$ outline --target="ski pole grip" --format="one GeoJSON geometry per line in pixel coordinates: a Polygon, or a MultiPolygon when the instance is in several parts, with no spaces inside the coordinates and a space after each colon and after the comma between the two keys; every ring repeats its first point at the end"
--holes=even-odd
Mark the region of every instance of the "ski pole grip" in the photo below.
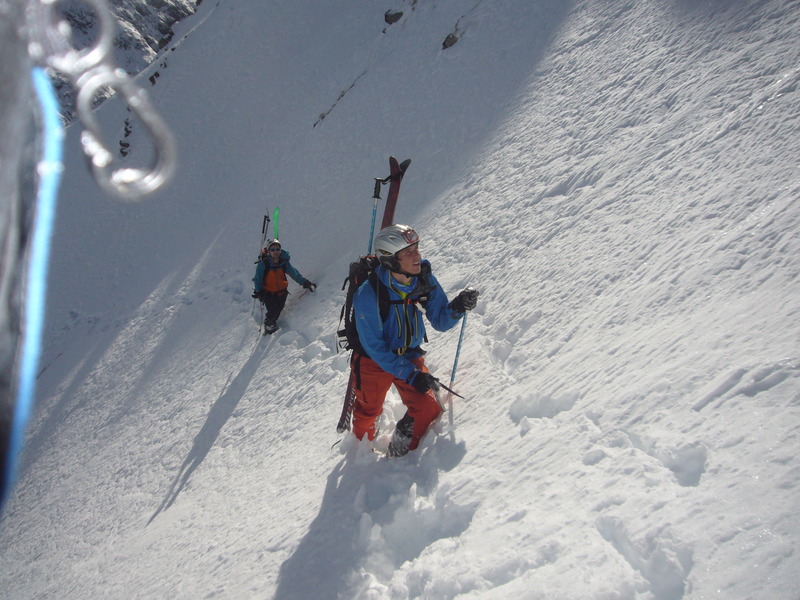
{"type": "Polygon", "coordinates": [[[380,189],[383,182],[380,178],[375,178],[374,190],[373,197],[375,199],[380,199],[380,189]]]}
{"type": "Polygon", "coordinates": [[[265,213],[262,225],[262,234],[265,234],[266,232],[267,223],[269,222],[269,217],[265,213]]]}

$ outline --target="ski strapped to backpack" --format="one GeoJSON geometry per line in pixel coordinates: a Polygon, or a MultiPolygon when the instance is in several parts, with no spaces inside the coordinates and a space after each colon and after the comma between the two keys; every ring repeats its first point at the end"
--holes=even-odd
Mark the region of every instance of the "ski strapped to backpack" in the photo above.
{"type": "Polygon", "coordinates": [[[382,222],[381,229],[388,227],[394,223],[394,214],[399,193],[400,185],[406,171],[411,163],[411,159],[407,159],[399,164],[395,157],[390,156],[389,161],[390,166],[389,185],[389,191],[387,195],[387,199],[382,222]]]}
{"type": "Polygon", "coordinates": [[[375,178],[374,184],[372,221],[367,253],[372,252],[372,246],[378,201],[381,199],[380,193],[380,189],[382,185],[390,184],[389,191],[382,221],[381,229],[393,224],[394,213],[399,192],[400,184],[407,169],[411,162],[411,159],[406,159],[400,164],[395,157],[390,156],[389,160],[390,168],[390,175],[384,178],[375,178]]]}
{"type": "Polygon", "coordinates": [[[265,259],[268,255],[267,249],[265,247],[268,231],[268,226],[271,220],[273,223],[273,240],[279,240],[279,235],[278,224],[280,208],[276,207],[273,214],[273,218],[270,220],[269,211],[264,215],[262,225],[262,233],[258,257],[254,264],[256,264],[265,259]]]}
{"type": "Polygon", "coordinates": [[[254,264],[256,264],[264,259],[265,253],[265,246],[268,228],[270,220],[268,208],[266,213],[263,216],[261,237],[259,245],[258,257],[254,264]]]}
{"type": "MultiPolygon", "coordinates": [[[[257,264],[264,259],[267,253],[265,246],[268,231],[268,227],[270,220],[268,207],[266,212],[263,216],[261,236],[257,258],[253,264],[257,264]]],[[[263,312],[264,308],[262,303],[258,302],[259,310],[258,322],[262,324],[264,317],[263,312]]],[[[255,293],[253,295],[253,306],[251,310],[251,315],[255,317],[255,313],[257,300],[255,293]]]]}
{"type": "MultiPolygon", "coordinates": [[[[353,310],[353,297],[361,285],[370,278],[378,298],[381,319],[386,319],[391,303],[387,294],[379,294],[377,280],[374,272],[380,262],[376,255],[366,254],[350,264],[348,275],[341,289],[346,290],[346,298],[340,314],[340,328],[337,333],[339,339],[338,349],[351,350],[351,363],[356,353],[365,354],[358,339],[353,310]]],[[[411,158],[400,162],[393,156],[389,156],[390,173],[386,178],[374,178],[373,213],[368,252],[372,249],[375,220],[381,185],[390,184],[382,221],[381,229],[393,224],[395,209],[403,177],[411,162],[411,158]]],[[[337,432],[342,433],[350,429],[351,419],[355,398],[355,392],[359,384],[356,376],[357,370],[351,367],[351,371],[340,417],[337,427],[337,432]]]]}
{"type": "Polygon", "coordinates": [[[357,388],[356,371],[352,364],[355,354],[355,350],[361,348],[354,318],[353,299],[356,292],[363,283],[372,275],[379,264],[379,259],[373,255],[363,256],[350,264],[348,276],[344,281],[342,289],[346,291],[345,302],[341,309],[339,323],[341,327],[337,332],[337,349],[351,350],[350,360],[351,364],[350,374],[343,404],[342,412],[337,427],[337,432],[342,433],[350,429],[352,413],[355,400],[355,392],[357,388]]]}

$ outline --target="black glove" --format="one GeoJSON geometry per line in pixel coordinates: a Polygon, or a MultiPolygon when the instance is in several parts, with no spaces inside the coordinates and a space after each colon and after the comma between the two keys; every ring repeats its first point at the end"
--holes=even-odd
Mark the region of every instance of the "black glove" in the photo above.
{"type": "Polygon", "coordinates": [[[309,290],[312,292],[314,292],[316,288],[316,284],[309,281],[307,281],[301,286],[305,289],[309,290]]]}
{"type": "Polygon", "coordinates": [[[259,292],[254,290],[251,295],[252,298],[259,298],[260,296],[259,292]]]}
{"type": "Polygon", "coordinates": [[[419,371],[415,369],[415,370],[409,378],[409,384],[417,391],[421,393],[425,393],[432,388],[435,392],[440,389],[438,380],[429,373],[419,371]]]}
{"type": "Polygon", "coordinates": [[[456,313],[465,313],[475,308],[477,304],[477,299],[479,295],[478,289],[470,288],[466,288],[458,294],[454,300],[450,304],[450,309],[456,313]]]}

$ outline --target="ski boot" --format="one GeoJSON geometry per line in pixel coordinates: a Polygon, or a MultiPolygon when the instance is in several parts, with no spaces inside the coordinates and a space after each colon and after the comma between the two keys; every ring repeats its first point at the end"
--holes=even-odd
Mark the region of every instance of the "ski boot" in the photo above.
{"type": "Polygon", "coordinates": [[[387,457],[401,457],[408,453],[411,441],[414,424],[414,420],[407,413],[397,424],[386,453],[387,457]]]}
{"type": "Polygon", "coordinates": [[[278,330],[278,326],[275,320],[273,320],[268,317],[264,321],[264,335],[270,335],[278,330]]]}

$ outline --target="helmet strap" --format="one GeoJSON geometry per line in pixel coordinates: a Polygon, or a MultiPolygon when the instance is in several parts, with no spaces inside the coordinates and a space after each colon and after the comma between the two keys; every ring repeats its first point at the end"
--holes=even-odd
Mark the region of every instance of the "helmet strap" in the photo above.
{"type": "Polygon", "coordinates": [[[398,268],[397,269],[391,268],[390,267],[390,272],[393,273],[401,275],[409,279],[410,280],[412,280],[416,275],[406,272],[398,268]]]}
{"type": "Polygon", "coordinates": [[[393,255],[390,260],[386,261],[386,265],[390,272],[399,274],[412,280],[417,275],[403,271],[400,266],[399,261],[396,255],[393,255]]]}

